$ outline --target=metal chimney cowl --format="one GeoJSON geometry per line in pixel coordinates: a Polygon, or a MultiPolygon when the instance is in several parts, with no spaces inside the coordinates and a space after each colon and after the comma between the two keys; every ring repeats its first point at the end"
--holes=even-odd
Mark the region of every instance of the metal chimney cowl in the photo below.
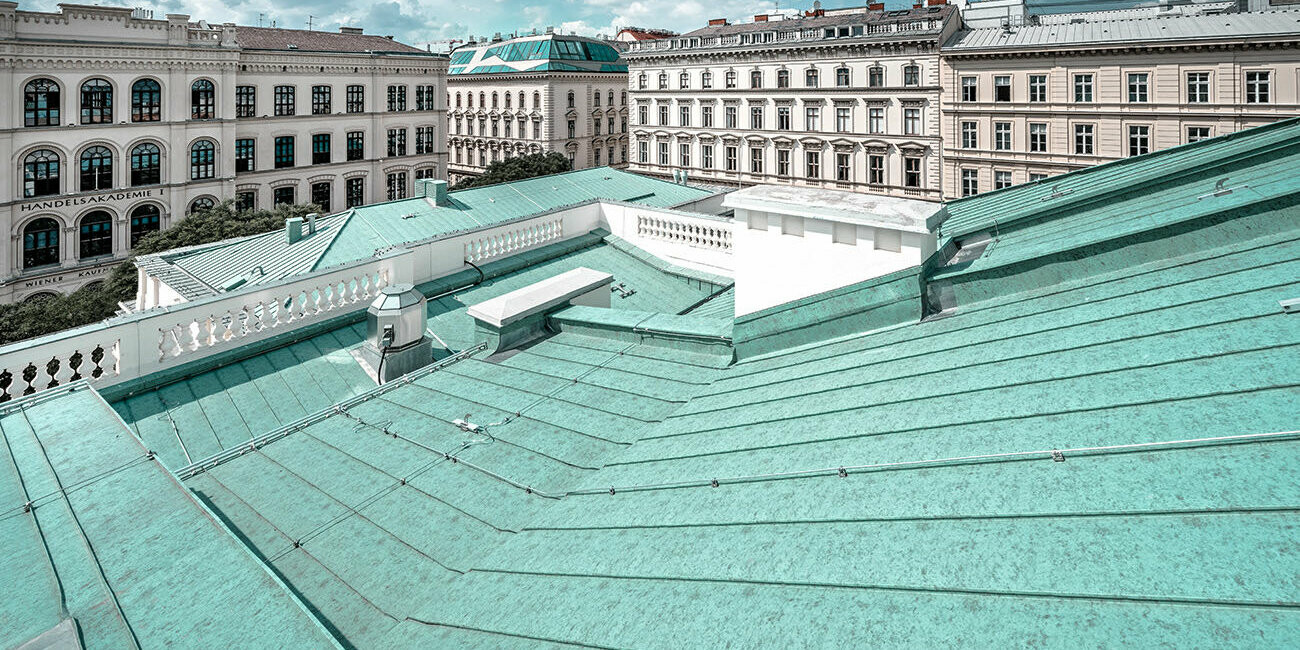
{"type": "Polygon", "coordinates": [[[425,335],[427,298],[410,284],[399,283],[383,288],[367,310],[367,335],[366,342],[361,351],[362,360],[367,363],[380,384],[432,363],[432,348],[430,339],[425,335]]]}

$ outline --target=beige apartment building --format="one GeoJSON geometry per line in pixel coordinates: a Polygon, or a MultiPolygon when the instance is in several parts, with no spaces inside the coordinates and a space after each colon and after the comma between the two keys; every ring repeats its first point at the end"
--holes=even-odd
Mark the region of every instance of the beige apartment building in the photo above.
{"type": "Polygon", "coordinates": [[[1027,23],[959,31],[942,49],[944,194],[949,199],[1045,178],[1108,161],[1185,144],[1300,114],[1300,8],[1238,13],[1234,5],[1199,14],[1191,12],[1133,18],[1107,13],[1033,17],[1027,23]]]}
{"type": "Polygon", "coordinates": [[[452,52],[447,80],[449,96],[449,181],[480,175],[490,163],[526,154],[559,152],[567,156],[573,169],[626,165],[628,152],[628,115],[627,66],[614,46],[596,39],[570,35],[547,33],[508,39],[494,39],[461,47],[452,52]]]}
{"type": "Polygon", "coordinates": [[[960,27],[955,8],[942,5],[890,11],[878,5],[806,12],[802,15],[757,15],[751,23],[731,24],[719,18],[704,28],[670,38],[630,43],[624,58],[628,61],[633,105],[631,170],[665,176],[684,171],[692,179],[739,186],[766,183],[827,187],[937,200],[941,195],[940,67],[938,47],[960,27]]]}
{"type": "Polygon", "coordinates": [[[339,33],[209,24],[177,13],[158,21],[148,12],[123,8],[61,4],[59,12],[20,11],[14,2],[0,2],[0,86],[12,101],[0,103],[0,157],[8,171],[0,175],[0,225],[11,237],[0,249],[0,303],[68,292],[101,279],[146,234],[165,228],[191,212],[231,198],[240,208],[268,208],[278,204],[316,203],[326,212],[408,196],[419,177],[446,178],[446,58],[347,26],[339,33]]]}

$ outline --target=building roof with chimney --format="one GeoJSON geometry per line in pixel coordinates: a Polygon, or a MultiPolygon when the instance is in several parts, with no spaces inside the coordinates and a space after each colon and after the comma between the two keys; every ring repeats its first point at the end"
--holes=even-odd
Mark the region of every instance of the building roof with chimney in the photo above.
{"type": "Polygon", "coordinates": [[[390,36],[368,35],[352,28],[345,27],[341,32],[332,32],[264,27],[238,26],[236,30],[236,40],[241,49],[254,50],[293,51],[331,53],[361,53],[442,56],[396,41],[390,36]]]}

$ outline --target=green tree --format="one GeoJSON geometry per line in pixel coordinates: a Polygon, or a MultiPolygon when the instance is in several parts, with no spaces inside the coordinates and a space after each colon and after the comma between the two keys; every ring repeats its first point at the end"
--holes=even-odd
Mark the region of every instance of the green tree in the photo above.
{"type": "Polygon", "coordinates": [[[526,179],[541,176],[570,171],[571,167],[569,160],[557,151],[543,154],[533,154],[505,159],[491,163],[480,176],[464,179],[450,189],[458,190],[526,179]]]}
{"type": "Polygon", "coordinates": [[[177,248],[203,244],[276,230],[283,227],[286,219],[303,216],[318,209],[312,205],[280,206],[272,210],[236,211],[231,201],[227,201],[191,215],[167,229],[150,234],[140,240],[129,258],[116,265],[103,281],[85,286],[72,293],[35,301],[0,306],[0,344],[6,344],[100,321],[113,316],[119,309],[118,302],[134,301],[137,289],[137,270],[134,263],[135,256],[158,253],[177,248]]]}

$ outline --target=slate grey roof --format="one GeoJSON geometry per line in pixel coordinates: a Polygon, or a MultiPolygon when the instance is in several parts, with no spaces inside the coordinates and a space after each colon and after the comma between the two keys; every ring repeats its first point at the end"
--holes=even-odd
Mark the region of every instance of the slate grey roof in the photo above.
{"type": "MultiPolygon", "coordinates": [[[[892,23],[904,23],[922,20],[934,20],[940,22],[934,29],[925,31],[939,32],[942,28],[942,22],[956,9],[949,5],[943,6],[881,12],[868,11],[864,6],[860,12],[848,12],[802,19],[709,26],[683,34],[682,37],[707,37],[756,32],[819,28],[846,25],[880,25],[892,23]]],[[[909,30],[909,34],[922,30],[909,30]]]]}
{"type": "Polygon", "coordinates": [[[946,52],[1057,47],[1073,47],[1081,45],[1134,43],[1141,44],[1165,41],[1218,40],[1228,38],[1258,38],[1300,40],[1300,12],[1293,9],[1271,11],[1213,15],[1126,19],[1066,24],[1028,25],[1015,28],[1009,32],[997,27],[959,31],[941,48],[946,52]]]}

